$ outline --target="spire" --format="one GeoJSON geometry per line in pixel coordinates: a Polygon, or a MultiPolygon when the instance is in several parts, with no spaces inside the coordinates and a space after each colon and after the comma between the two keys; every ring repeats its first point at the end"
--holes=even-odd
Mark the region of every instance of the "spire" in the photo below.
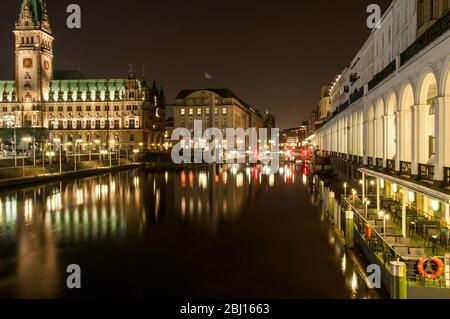
{"type": "Polygon", "coordinates": [[[44,0],[23,0],[20,11],[18,25],[24,27],[42,27],[51,32],[50,28],[48,16],[48,12],[47,7],[44,0]]]}

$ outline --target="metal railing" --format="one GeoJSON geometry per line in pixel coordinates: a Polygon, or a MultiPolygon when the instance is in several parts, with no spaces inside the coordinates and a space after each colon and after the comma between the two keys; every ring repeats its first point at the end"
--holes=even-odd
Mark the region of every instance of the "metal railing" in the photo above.
{"type": "Polygon", "coordinates": [[[375,75],[374,76],[372,80],[368,82],[369,92],[384,80],[390,75],[394,73],[396,70],[396,61],[394,60],[388,65],[380,72],[375,75]]]}
{"type": "Polygon", "coordinates": [[[374,162],[373,163],[373,158],[372,157],[368,157],[368,166],[373,166],[374,162]]]}
{"type": "Polygon", "coordinates": [[[422,164],[419,164],[419,172],[420,178],[421,180],[434,181],[434,166],[422,164]]]}
{"type": "Polygon", "coordinates": [[[411,162],[400,161],[400,173],[403,175],[411,175],[411,162]]]}
{"type": "Polygon", "coordinates": [[[401,64],[402,66],[426,47],[434,41],[445,33],[450,29],[450,11],[449,11],[437,21],[422,35],[408,48],[401,54],[401,64]]]}
{"type": "Polygon", "coordinates": [[[386,161],[387,167],[387,171],[393,173],[395,172],[395,161],[393,160],[388,160],[386,161]]]}
{"type": "MultiPolygon", "coordinates": [[[[430,258],[426,254],[423,256],[414,256],[406,255],[404,256],[396,250],[396,246],[387,242],[385,237],[373,226],[374,221],[369,221],[355,209],[351,203],[344,197],[342,197],[342,213],[344,213],[350,206],[354,214],[354,227],[356,231],[355,238],[357,237],[365,242],[370,250],[378,259],[381,265],[382,265],[390,272],[390,268],[389,266],[391,261],[399,260],[403,262],[407,265],[407,271],[408,285],[412,286],[431,287],[450,288],[450,267],[446,267],[450,264],[450,257],[436,256],[438,258],[444,263],[444,272],[440,277],[435,280],[427,280],[417,271],[417,264],[421,258],[430,258]],[[370,236],[368,232],[368,227],[370,230],[370,236]]],[[[401,236],[391,235],[390,238],[401,238],[401,236]]],[[[345,214],[341,215],[341,220],[345,220],[345,214]]],[[[341,227],[345,234],[346,230],[345,227],[341,227]]],[[[381,228],[383,232],[385,230],[381,228]]]]}
{"type": "Polygon", "coordinates": [[[444,183],[446,186],[450,186],[450,168],[446,167],[444,167],[444,183]]]}
{"type": "Polygon", "coordinates": [[[376,158],[376,167],[380,169],[382,169],[384,166],[384,162],[382,158],[376,158]]]}

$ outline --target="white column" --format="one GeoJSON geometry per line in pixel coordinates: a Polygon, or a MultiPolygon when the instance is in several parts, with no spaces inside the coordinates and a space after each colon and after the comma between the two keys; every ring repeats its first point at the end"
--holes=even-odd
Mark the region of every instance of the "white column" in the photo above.
{"type": "Polygon", "coordinates": [[[380,180],[378,177],[376,180],[376,188],[377,204],[377,212],[379,212],[381,207],[380,192],[380,180]]]}
{"type": "Polygon", "coordinates": [[[426,123],[427,115],[429,109],[429,105],[423,104],[425,105],[417,105],[413,106],[412,127],[412,158],[412,175],[417,176],[419,175],[419,169],[418,167],[419,163],[426,163],[428,159],[427,160],[428,149],[427,151],[428,144],[426,131],[427,127],[426,123]]]}
{"type": "Polygon", "coordinates": [[[407,236],[407,209],[408,195],[408,191],[405,189],[403,189],[402,211],[402,234],[405,239],[407,236]]]}
{"type": "Polygon", "coordinates": [[[368,121],[364,121],[363,124],[363,164],[366,165],[368,164],[368,153],[370,145],[369,134],[369,123],[368,121]]]}
{"type": "Polygon", "coordinates": [[[393,130],[395,117],[392,115],[386,115],[383,117],[384,121],[384,150],[383,155],[384,167],[387,167],[387,160],[391,160],[394,155],[395,150],[394,149],[395,147],[394,142],[395,138],[396,140],[395,133],[393,130]]]}
{"type": "Polygon", "coordinates": [[[436,145],[435,164],[435,181],[443,181],[444,177],[444,166],[449,165],[450,157],[450,110],[448,109],[450,106],[450,97],[439,97],[435,99],[435,141],[436,145]]]}

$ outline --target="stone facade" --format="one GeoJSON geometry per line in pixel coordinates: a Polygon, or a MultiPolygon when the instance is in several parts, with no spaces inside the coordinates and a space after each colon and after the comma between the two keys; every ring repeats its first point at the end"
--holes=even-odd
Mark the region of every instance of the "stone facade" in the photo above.
{"type": "Polygon", "coordinates": [[[164,143],[165,121],[164,97],[162,91],[148,86],[145,80],[138,80],[134,69],[131,65],[127,77],[123,79],[98,79],[88,80],[78,71],[54,71],[53,52],[53,38],[46,5],[42,0],[24,0],[21,7],[18,21],[15,29],[16,79],[12,81],[0,81],[0,128],[13,128],[30,131],[41,130],[48,132],[44,139],[52,140],[58,139],[70,150],[73,144],[91,145],[93,149],[99,148],[106,149],[109,140],[110,147],[126,149],[138,148],[142,150],[162,148],[164,143]]]}

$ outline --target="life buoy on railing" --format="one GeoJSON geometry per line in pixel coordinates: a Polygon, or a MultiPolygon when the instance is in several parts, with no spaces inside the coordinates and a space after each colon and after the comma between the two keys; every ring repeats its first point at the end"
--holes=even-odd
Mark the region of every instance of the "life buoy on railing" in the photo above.
{"type": "Polygon", "coordinates": [[[434,280],[438,279],[443,273],[444,271],[444,264],[438,257],[434,257],[430,259],[422,258],[418,261],[417,268],[418,271],[421,276],[427,278],[425,279],[434,280]],[[430,272],[426,269],[424,269],[425,263],[434,263],[438,269],[433,272],[430,272]]]}
{"type": "Polygon", "coordinates": [[[370,224],[366,224],[365,227],[365,237],[367,241],[368,239],[368,241],[372,240],[372,226],[370,224]]]}

